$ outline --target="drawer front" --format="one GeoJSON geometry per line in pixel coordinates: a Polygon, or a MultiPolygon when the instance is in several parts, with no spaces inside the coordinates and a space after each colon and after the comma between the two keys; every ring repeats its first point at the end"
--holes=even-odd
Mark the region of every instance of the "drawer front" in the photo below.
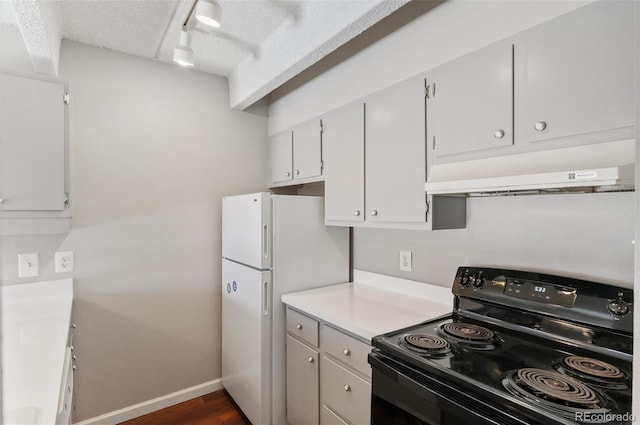
{"type": "Polygon", "coordinates": [[[292,334],[317,347],[318,345],[318,321],[289,308],[287,308],[286,317],[287,331],[292,334]]]}
{"type": "Polygon", "coordinates": [[[327,353],[349,366],[371,378],[371,368],[367,361],[367,357],[372,347],[346,334],[328,326],[323,326],[321,333],[321,339],[323,347],[327,353]]]}
{"type": "Polygon", "coordinates": [[[286,365],[287,371],[287,422],[291,425],[317,425],[319,412],[319,370],[318,363],[319,357],[318,353],[289,335],[287,336],[286,351],[287,361],[286,365]]]}
{"type": "Polygon", "coordinates": [[[353,425],[362,425],[370,423],[371,384],[326,357],[323,357],[321,368],[321,384],[322,402],[342,417],[349,423],[353,425]]]}
{"type": "Polygon", "coordinates": [[[323,405],[321,409],[320,418],[320,425],[350,425],[343,420],[327,407],[328,406],[323,405]]]}

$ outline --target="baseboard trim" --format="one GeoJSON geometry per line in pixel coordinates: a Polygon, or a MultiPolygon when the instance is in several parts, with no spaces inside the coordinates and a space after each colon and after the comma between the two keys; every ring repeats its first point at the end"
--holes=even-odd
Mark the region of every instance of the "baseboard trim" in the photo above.
{"type": "Polygon", "coordinates": [[[139,417],[147,414],[215,391],[223,389],[222,378],[214,380],[159,397],[137,404],[105,414],[76,423],[73,425],[115,425],[125,421],[139,417]]]}

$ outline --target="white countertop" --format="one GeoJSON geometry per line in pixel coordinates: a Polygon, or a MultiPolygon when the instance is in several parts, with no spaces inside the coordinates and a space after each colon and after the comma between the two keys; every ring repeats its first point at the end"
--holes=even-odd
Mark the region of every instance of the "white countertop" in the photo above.
{"type": "Polygon", "coordinates": [[[60,280],[8,286],[3,286],[1,295],[2,309],[2,345],[3,423],[7,425],[39,424],[46,425],[55,424],[71,315],[73,287],[71,278],[60,280]]]}
{"type": "Polygon", "coordinates": [[[355,270],[354,275],[354,282],[335,285],[282,295],[281,301],[287,305],[340,328],[370,342],[373,336],[399,329],[450,313],[453,309],[453,296],[449,288],[355,270]]]}

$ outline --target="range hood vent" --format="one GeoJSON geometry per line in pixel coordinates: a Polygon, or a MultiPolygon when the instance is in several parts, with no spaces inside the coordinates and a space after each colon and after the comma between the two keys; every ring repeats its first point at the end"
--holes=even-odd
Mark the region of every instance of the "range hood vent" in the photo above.
{"type": "Polygon", "coordinates": [[[618,141],[593,144],[466,161],[432,165],[424,188],[429,195],[455,195],[478,196],[541,194],[550,193],[628,191],[634,190],[635,166],[635,140],[618,141]]]}

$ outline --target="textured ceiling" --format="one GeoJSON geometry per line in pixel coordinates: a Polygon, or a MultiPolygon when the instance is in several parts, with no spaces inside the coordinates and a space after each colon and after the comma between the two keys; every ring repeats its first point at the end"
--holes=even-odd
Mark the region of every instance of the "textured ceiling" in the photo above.
{"type": "MultiPolygon", "coordinates": [[[[233,107],[245,108],[272,90],[397,9],[410,0],[218,0],[222,11],[222,28],[215,30],[192,22],[192,47],[195,53],[195,70],[230,78],[230,87],[233,107]]],[[[56,74],[61,38],[110,49],[172,64],[173,49],[178,45],[179,32],[196,0],[0,0],[0,21],[20,28],[36,72],[56,74]]]]}

